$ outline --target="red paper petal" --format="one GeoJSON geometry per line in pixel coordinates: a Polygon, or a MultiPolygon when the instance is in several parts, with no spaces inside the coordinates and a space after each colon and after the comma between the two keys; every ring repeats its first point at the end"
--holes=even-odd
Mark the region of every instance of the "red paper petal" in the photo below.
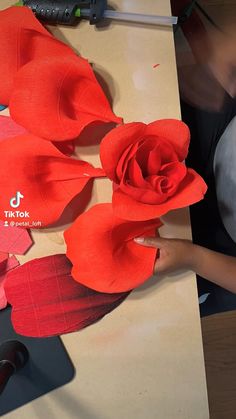
{"type": "Polygon", "coordinates": [[[12,313],[12,320],[13,326],[16,332],[25,336],[40,337],[44,337],[73,332],[81,329],[94,323],[113,310],[128,296],[128,293],[113,294],[103,294],[92,290],[74,281],[71,275],[71,264],[68,260],[65,255],[55,255],[37,259],[35,259],[27,263],[8,274],[4,285],[7,299],[13,308],[12,313]]]}
{"type": "MultiPolygon", "coordinates": [[[[29,134],[8,139],[0,143],[0,154],[3,158],[0,167],[0,219],[10,222],[11,221],[22,223],[29,222],[31,228],[38,228],[43,227],[56,221],[60,216],[67,205],[76,195],[80,193],[91,178],[104,176],[103,169],[97,169],[88,163],[65,156],[51,143],[29,134]],[[16,196],[16,192],[20,192],[24,197],[20,203],[20,207],[15,209],[10,206],[10,199],[16,196]],[[6,215],[6,211],[14,211],[15,215],[13,218],[6,215]],[[25,211],[29,213],[25,216],[17,215],[16,211],[23,213],[25,211]],[[32,225],[35,221],[36,225],[32,225]]],[[[22,224],[17,224],[22,227],[29,227],[28,225],[22,224]]]]}
{"type": "Polygon", "coordinates": [[[75,148],[75,144],[73,140],[69,141],[55,142],[52,144],[59,149],[58,150],[62,152],[64,154],[68,156],[70,156],[74,154],[75,148]]]}
{"type": "MultiPolygon", "coordinates": [[[[64,56],[73,56],[76,54],[67,46],[53,37],[40,23],[29,8],[25,7],[11,7],[0,12],[0,72],[1,76],[0,83],[0,103],[5,105],[9,104],[10,97],[13,90],[13,80],[18,70],[23,66],[36,58],[38,59],[53,56],[63,57],[64,56]]],[[[36,83],[40,74],[36,71],[35,76],[36,83]]]]}
{"type": "Polygon", "coordinates": [[[149,154],[147,158],[147,162],[146,163],[147,167],[147,171],[149,174],[150,175],[156,175],[160,169],[161,165],[161,161],[160,148],[159,146],[156,146],[149,154]]]}
{"type": "Polygon", "coordinates": [[[202,178],[192,169],[187,169],[187,174],[185,178],[181,183],[176,193],[165,202],[161,204],[155,205],[144,204],[133,199],[129,196],[125,194],[118,188],[113,193],[113,199],[112,201],[114,213],[117,217],[132,221],[140,221],[149,220],[160,217],[171,210],[188,206],[193,204],[203,199],[207,189],[206,185],[202,178]]]}
{"type": "Polygon", "coordinates": [[[6,227],[2,221],[0,221],[0,251],[2,251],[8,253],[22,255],[26,253],[28,249],[32,246],[32,240],[27,230],[15,227],[7,226],[6,227]]]}
{"type": "Polygon", "coordinates": [[[188,126],[180,120],[172,119],[163,119],[150,123],[147,127],[146,134],[151,135],[157,136],[166,140],[173,145],[174,149],[178,155],[180,161],[183,161],[187,157],[189,144],[190,140],[190,132],[188,126]]]}
{"type": "Polygon", "coordinates": [[[0,309],[4,309],[7,305],[7,300],[4,287],[7,272],[8,272],[13,269],[19,265],[19,263],[15,257],[16,256],[11,256],[11,257],[0,263],[0,309]]]}
{"type": "Polygon", "coordinates": [[[5,139],[9,137],[12,137],[18,135],[25,134],[26,132],[26,130],[22,127],[14,122],[12,119],[12,118],[5,116],[0,116],[0,141],[5,139]]]}
{"type": "Polygon", "coordinates": [[[125,150],[132,144],[136,143],[144,136],[146,125],[138,122],[122,125],[114,129],[107,134],[102,141],[100,147],[100,156],[103,167],[108,177],[115,182],[119,182],[118,181],[116,170],[120,159],[125,150]]]}
{"type": "Polygon", "coordinates": [[[75,56],[64,59],[55,57],[48,57],[47,60],[35,60],[22,68],[18,73],[15,79],[15,88],[10,101],[10,112],[13,119],[34,134],[53,141],[68,140],[77,137],[86,126],[93,122],[98,121],[121,123],[122,119],[114,115],[106,98],[96,79],[94,74],[87,60],[75,56]],[[35,74],[39,75],[35,81],[35,74]]]}
{"type": "Polygon", "coordinates": [[[134,237],[155,235],[155,229],[161,225],[160,220],[133,223],[118,219],[114,216],[111,204],[100,204],[93,207],[85,213],[78,217],[75,222],[64,234],[67,245],[67,255],[73,264],[72,274],[75,280],[98,291],[110,293],[130,290],[138,286],[147,280],[152,274],[156,256],[156,249],[140,246],[133,241],[134,237]]]}

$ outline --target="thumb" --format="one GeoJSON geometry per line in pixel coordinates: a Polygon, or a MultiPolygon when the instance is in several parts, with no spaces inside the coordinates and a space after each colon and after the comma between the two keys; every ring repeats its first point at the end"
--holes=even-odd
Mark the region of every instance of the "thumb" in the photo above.
{"type": "Polygon", "coordinates": [[[136,237],[138,238],[134,238],[134,240],[137,244],[148,247],[152,247],[160,249],[165,245],[166,241],[167,240],[160,237],[136,237]]]}

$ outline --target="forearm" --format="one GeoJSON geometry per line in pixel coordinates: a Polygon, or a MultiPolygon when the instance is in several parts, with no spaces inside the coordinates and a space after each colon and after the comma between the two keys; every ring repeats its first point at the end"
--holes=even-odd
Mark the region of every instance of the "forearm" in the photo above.
{"type": "Polygon", "coordinates": [[[191,249],[191,269],[199,275],[216,284],[236,294],[236,257],[229,256],[216,252],[210,250],[206,248],[199,246],[193,244],[191,249]]]}

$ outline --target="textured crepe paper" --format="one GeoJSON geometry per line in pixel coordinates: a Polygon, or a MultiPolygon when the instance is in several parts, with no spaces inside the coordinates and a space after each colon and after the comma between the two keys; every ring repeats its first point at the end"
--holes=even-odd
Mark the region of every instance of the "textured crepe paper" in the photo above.
{"type": "Polygon", "coordinates": [[[72,275],[75,280],[95,290],[108,293],[128,291],[140,285],[148,279],[153,273],[157,250],[153,248],[143,247],[135,243],[133,239],[138,236],[154,236],[156,229],[162,225],[159,219],[143,222],[131,222],[118,219],[114,216],[111,204],[99,204],[96,205],[80,216],[77,219],[69,229],[65,231],[64,235],[67,246],[67,255],[73,264],[72,275]]]}
{"type": "Polygon", "coordinates": [[[109,103],[96,79],[91,67],[85,59],[76,56],[72,57],[49,57],[45,60],[35,60],[26,65],[20,70],[15,78],[14,90],[10,100],[10,112],[13,119],[34,134],[53,141],[69,140],[79,136],[81,132],[86,126],[95,121],[121,123],[122,119],[115,116],[110,107],[109,103]]]}
{"type": "Polygon", "coordinates": [[[22,127],[14,122],[11,117],[5,116],[0,116],[0,141],[7,138],[11,136],[12,137],[18,135],[20,135],[26,133],[26,130],[22,127]]]}
{"type": "Polygon", "coordinates": [[[0,264],[3,260],[4,262],[8,257],[8,253],[5,252],[1,252],[0,250],[0,264]]]}
{"type": "Polygon", "coordinates": [[[0,221],[0,251],[15,254],[22,255],[26,253],[28,249],[32,246],[32,240],[27,230],[22,229],[17,227],[5,226],[4,227],[4,222],[0,221]]]}
{"type": "MultiPolygon", "coordinates": [[[[7,139],[0,143],[0,154],[3,158],[0,167],[0,219],[10,221],[5,215],[5,211],[12,211],[9,201],[19,190],[24,197],[18,209],[21,213],[25,211],[29,213],[22,218],[20,215],[15,214],[13,221],[18,222],[29,222],[31,228],[34,228],[33,222],[41,221],[41,225],[35,225],[36,228],[44,227],[56,221],[60,216],[67,204],[78,194],[79,194],[91,178],[104,176],[103,169],[97,169],[88,163],[68,157],[63,154],[50,142],[28,134],[7,139]]],[[[26,226],[21,224],[22,228],[26,226]]]]}
{"type": "Polygon", "coordinates": [[[11,256],[0,263],[0,309],[4,309],[7,305],[7,299],[5,294],[4,283],[5,285],[6,276],[7,272],[8,272],[13,269],[19,265],[19,263],[15,257],[16,256],[11,256]]]}
{"type": "MultiPolygon", "coordinates": [[[[7,116],[0,116],[0,141],[9,137],[11,137],[27,133],[27,131],[21,126],[16,123],[11,117],[7,116]]],[[[63,153],[67,155],[72,155],[74,151],[75,147],[74,142],[72,141],[65,141],[61,142],[55,142],[54,145],[63,153]]]]}
{"type": "MultiPolygon", "coordinates": [[[[74,56],[75,54],[72,49],[56,39],[45,29],[35,17],[32,11],[26,7],[11,7],[0,12],[0,71],[1,75],[0,86],[0,103],[9,104],[10,97],[13,90],[13,80],[18,70],[27,63],[35,59],[46,59],[53,56],[63,57],[64,56],[74,56]]],[[[40,75],[37,71],[34,75],[36,83],[40,75]]]]}
{"type": "Polygon", "coordinates": [[[106,135],[101,143],[100,152],[102,165],[107,175],[115,184],[112,203],[115,215],[124,219],[136,221],[146,220],[159,217],[171,210],[190,205],[202,199],[207,189],[205,182],[195,171],[186,167],[183,162],[187,155],[190,137],[189,129],[182,121],[167,119],[154,122],[148,125],[141,123],[130,123],[116,128],[106,135]]]}
{"type": "Polygon", "coordinates": [[[16,332],[22,335],[36,337],[44,337],[63,334],[76,331],[92,324],[117,307],[128,295],[128,293],[112,294],[103,294],[92,290],[74,281],[71,275],[71,264],[68,260],[65,255],[56,255],[35,259],[21,266],[8,274],[5,284],[5,290],[8,302],[12,305],[12,320],[13,326],[16,332]]]}

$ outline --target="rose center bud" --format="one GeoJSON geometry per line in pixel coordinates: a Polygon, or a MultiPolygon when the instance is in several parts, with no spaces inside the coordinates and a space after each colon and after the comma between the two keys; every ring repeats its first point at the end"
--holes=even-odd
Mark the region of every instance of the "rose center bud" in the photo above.
{"type": "Polygon", "coordinates": [[[120,185],[120,189],[124,192],[129,195],[137,201],[149,204],[158,204],[164,202],[175,193],[186,174],[186,168],[184,164],[179,162],[174,148],[164,139],[151,136],[127,148],[120,160],[117,172],[122,173],[120,185]]]}

